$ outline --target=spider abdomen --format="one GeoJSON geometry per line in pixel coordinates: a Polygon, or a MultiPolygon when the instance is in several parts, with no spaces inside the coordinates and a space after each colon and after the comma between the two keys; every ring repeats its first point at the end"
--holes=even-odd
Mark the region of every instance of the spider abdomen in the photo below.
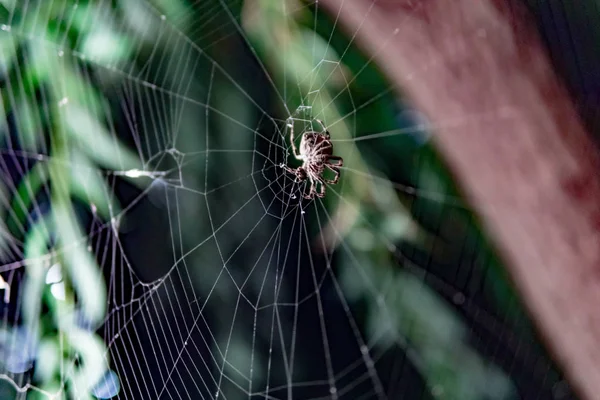
{"type": "Polygon", "coordinates": [[[303,196],[308,199],[312,199],[315,195],[318,197],[324,197],[326,188],[325,183],[335,184],[339,181],[340,169],[343,165],[343,161],[342,157],[333,155],[333,145],[330,138],[330,135],[323,123],[319,119],[315,120],[323,126],[323,132],[307,131],[302,136],[298,155],[294,142],[293,124],[287,124],[290,128],[291,144],[295,157],[303,162],[302,166],[294,169],[286,166],[283,167],[290,172],[294,173],[298,182],[301,182],[308,179],[310,182],[310,189],[309,194],[303,196]],[[333,179],[324,178],[323,174],[327,168],[335,174],[333,179]],[[317,192],[317,185],[319,189],[317,192]]]}
{"type": "Polygon", "coordinates": [[[305,156],[316,155],[332,155],[332,151],[333,151],[330,140],[324,136],[313,131],[309,131],[304,134],[301,141],[300,146],[300,154],[305,156]]]}

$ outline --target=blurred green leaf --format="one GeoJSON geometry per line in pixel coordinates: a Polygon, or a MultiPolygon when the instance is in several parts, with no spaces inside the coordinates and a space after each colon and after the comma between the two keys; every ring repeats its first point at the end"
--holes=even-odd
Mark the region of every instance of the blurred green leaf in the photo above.
{"type": "Polygon", "coordinates": [[[114,31],[109,30],[109,26],[99,24],[97,29],[87,34],[81,46],[81,52],[88,58],[100,63],[119,62],[124,60],[129,56],[130,48],[127,39],[118,34],[114,31]]]}
{"type": "Polygon", "coordinates": [[[12,211],[8,219],[7,227],[12,234],[19,238],[23,234],[22,229],[26,224],[26,220],[32,205],[36,199],[36,195],[44,185],[48,178],[47,171],[43,163],[37,163],[22,179],[14,192],[10,207],[12,211]]]}
{"type": "MultiPolygon", "coordinates": [[[[92,1],[93,2],[80,3],[75,7],[70,7],[62,18],[70,21],[72,27],[81,35],[87,35],[94,31],[97,27],[110,27],[114,29],[117,25],[115,20],[114,13],[111,11],[112,5],[106,2],[102,2],[92,1]]],[[[81,51],[81,48],[75,50],[81,51]]]]}
{"type": "Polygon", "coordinates": [[[382,268],[378,279],[381,292],[385,294],[383,300],[373,305],[373,310],[368,319],[369,337],[376,338],[388,348],[399,342],[413,350],[418,359],[412,361],[426,378],[432,391],[438,398],[447,399],[476,400],[486,399],[503,400],[514,399],[516,395],[515,387],[502,370],[487,362],[473,349],[467,343],[469,329],[446,303],[418,277],[404,272],[398,272],[392,277],[389,272],[392,268],[382,268]]]}
{"type": "Polygon", "coordinates": [[[387,215],[382,224],[382,231],[386,236],[390,238],[392,242],[396,242],[410,235],[409,230],[415,226],[414,220],[408,215],[404,213],[398,212],[387,215]]]}
{"type": "Polygon", "coordinates": [[[10,10],[14,9],[15,5],[17,0],[0,0],[0,4],[2,4],[6,9],[10,9],[10,10]]]}
{"type": "Polygon", "coordinates": [[[88,321],[96,324],[102,322],[106,308],[106,289],[103,278],[96,264],[95,260],[87,249],[87,243],[74,218],[74,214],[69,205],[54,202],[52,211],[54,218],[56,232],[62,246],[60,250],[64,262],[63,266],[68,273],[73,286],[78,294],[81,309],[88,321]]]}
{"type": "MultiPolygon", "coordinates": [[[[141,164],[136,154],[128,150],[106,126],[111,124],[110,107],[88,67],[83,65],[87,59],[104,64],[126,60],[130,55],[129,37],[119,31],[118,15],[112,11],[113,2],[74,2],[67,0],[22,3],[0,0],[3,5],[0,16],[4,18],[9,8],[13,24],[0,30],[0,73],[6,76],[7,86],[2,88],[1,129],[3,135],[8,118],[14,118],[20,147],[39,156],[26,155],[33,166],[16,185],[6,213],[10,231],[17,237],[23,236],[26,265],[22,301],[23,326],[43,342],[38,350],[35,386],[55,393],[67,389],[73,398],[91,398],[88,392],[99,383],[106,371],[104,342],[93,332],[77,328],[83,322],[97,326],[103,322],[106,309],[106,289],[101,271],[87,245],[88,238],[80,226],[72,200],[79,199],[107,221],[120,210],[115,198],[111,197],[101,169],[120,170],[134,169],[141,164]],[[46,281],[48,269],[52,265],[61,271],[61,282],[46,281]],[[45,207],[34,207],[36,201],[49,202],[50,215],[44,215],[45,207]],[[23,57],[16,64],[16,48],[23,49],[23,57]],[[60,365],[72,366],[60,372],[65,376],[56,376],[60,365]],[[9,29],[20,34],[7,33],[9,29]]],[[[43,392],[32,391],[27,395],[37,399],[43,392]]]]}
{"type": "Polygon", "coordinates": [[[24,244],[24,254],[26,261],[26,274],[24,286],[24,292],[28,294],[23,297],[22,309],[24,318],[24,325],[36,333],[39,328],[38,325],[45,282],[46,267],[49,266],[50,259],[47,255],[47,245],[50,238],[48,228],[52,226],[50,218],[41,218],[28,230],[24,244]]]}
{"type": "Polygon", "coordinates": [[[159,29],[160,25],[148,22],[150,21],[156,21],[156,15],[152,13],[148,7],[143,4],[143,1],[139,0],[132,0],[130,1],[122,1],[118,3],[123,12],[123,16],[129,28],[133,29],[136,38],[148,42],[157,39],[159,29]]]}
{"type": "Polygon", "coordinates": [[[0,143],[8,133],[8,129],[7,116],[6,110],[4,104],[3,96],[1,94],[0,97],[0,143]]]}
{"type": "Polygon", "coordinates": [[[5,75],[10,69],[15,58],[17,54],[17,50],[16,43],[13,36],[11,34],[4,31],[0,30],[0,75],[5,75]]]}
{"type": "Polygon", "coordinates": [[[75,327],[71,327],[66,333],[73,351],[86,361],[84,363],[80,363],[77,368],[68,370],[67,374],[72,375],[70,380],[72,384],[70,386],[72,398],[92,398],[89,394],[92,390],[102,379],[108,369],[106,363],[104,353],[104,344],[100,338],[94,335],[90,335],[87,331],[79,329],[75,327]]]}
{"type": "Polygon", "coordinates": [[[42,137],[43,139],[41,122],[31,103],[26,98],[21,98],[16,108],[17,118],[17,124],[19,131],[18,139],[21,146],[26,150],[35,152],[42,137]]]}
{"type": "Polygon", "coordinates": [[[75,151],[71,156],[72,158],[70,171],[71,177],[71,191],[73,195],[84,203],[90,205],[101,218],[107,220],[120,213],[120,207],[113,195],[109,195],[111,192],[102,176],[95,166],[83,155],[75,151]]]}
{"type": "Polygon", "coordinates": [[[80,150],[84,151],[90,158],[103,167],[115,170],[124,170],[138,168],[140,167],[139,157],[121,145],[96,117],[88,110],[77,104],[73,104],[69,103],[66,107],[61,108],[65,122],[69,131],[72,135],[80,150]]]}
{"type": "Polygon", "coordinates": [[[38,348],[37,358],[39,361],[36,366],[35,373],[36,380],[40,382],[46,382],[51,380],[56,372],[57,367],[61,361],[59,357],[60,351],[56,336],[52,336],[42,340],[38,348]]]}

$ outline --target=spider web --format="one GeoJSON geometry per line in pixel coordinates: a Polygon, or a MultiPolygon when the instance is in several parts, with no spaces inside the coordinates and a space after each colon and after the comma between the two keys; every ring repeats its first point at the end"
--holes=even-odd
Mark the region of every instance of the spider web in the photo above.
{"type": "MultiPolygon", "coordinates": [[[[497,305],[499,268],[481,235],[463,233],[445,249],[435,237],[449,238],[448,229],[469,233],[476,226],[465,205],[439,174],[428,137],[436,131],[421,114],[401,103],[388,84],[375,93],[359,86],[365,75],[376,71],[370,58],[358,58],[352,31],[340,40],[339,14],[324,11],[317,2],[193,2],[130,1],[114,11],[106,2],[46,2],[58,8],[58,19],[85,27],[95,21],[107,28],[92,36],[47,38],[36,27],[19,25],[16,11],[41,21],[49,8],[29,0],[23,6],[13,2],[1,33],[3,40],[27,40],[32,51],[16,62],[17,82],[6,93],[25,92],[34,84],[28,71],[36,50],[57,56],[60,69],[75,65],[84,84],[106,87],[107,106],[99,110],[104,129],[84,117],[77,119],[80,135],[74,143],[94,154],[121,141],[142,161],[135,168],[128,165],[117,150],[111,167],[55,156],[52,137],[36,147],[23,145],[41,132],[16,119],[8,124],[2,153],[3,205],[8,211],[6,221],[14,217],[14,198],[25,175],[36,166],[61,164],[86,176],[90,184],[74,207],[85,231],[83,237],[59,237],[58,254],[83,246],[99,266],[106,284],[69,287],[67,268],[47,257],[26,260],[26,235],[34,225],[51,232],[54,224],[47,220],[55,183],[25,184],[32,205],[16,203],[26,218],[15,234],[3,229],[2,287],[4,294],[2,393],[16,398],[84,396],[88,388],[97,398],[150,399],[291,399],[326,398],[339,399],[456,398],[467,399],[568,398],[564,382],[522,319],[512,297],[497,305]],[[96,325],[89,305],[78,308],[79,328],[102,339],[101,378],[74,385],[71,372],[82,367],[77,357],[54,359],[68,348],[62,338],[51,347],[20,311],[28,305],[27,269],[40,263],[47,293],[62,302],[75,289],[77,301],[86,298],[86,291],[104,290],[105,311],[96,325]],[[285,125],[291,120],[298,136],[313,128],[315,117],[323,120],[330,131],[335,154],[345,158],[339,185],[327,185],[325,199],[303,199],[308,188],[280,166],[295,166],[285,125]],[[366,125],[361,119],[378,120],[372,105],[381,104],[394,123],[366,125]],[[59,365],[48,385],[40,383],[45,365],[59,365]],[[117,38],[127,38],[129,57],[120,56],[117,38]],[[297,37],[307,50],[304,58],[298,57],[298,43],[281,39],[297,37]],[[100,194],[90,188],[98,179],[106,183],[100,194]],[[305,30],[289,27],[297,17],[304,21],[305,30]],[[273,29],[273,43],[264,40],[273,29]]],[[[85,89],[62,82],[66,95],[53,105],[43,93],[36,95],[34,112],[59,107],[68,119],[84,106],[95,107],[96,100],[71,94],[85,89]]],[[[3,110],[21,106],[15,96],[5,95],[3,110]]]]}

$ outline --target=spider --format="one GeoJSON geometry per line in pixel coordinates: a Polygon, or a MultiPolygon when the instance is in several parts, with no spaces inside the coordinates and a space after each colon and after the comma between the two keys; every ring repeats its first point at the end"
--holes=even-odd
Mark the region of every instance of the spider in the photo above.
{"type": "Polygon", "coordinates": [[[320,198],[324,197],[326,188],[324,183],[337,184],[340,176],[339,168],[343,166],[343,161],[342,157],[333,155],[333,146],[331,141],[329,132],[321,120],[315,119],[322,126],[322,132],[311,131],[306,131],[302,136],[299,154],[296,148],[293,123],[288,119],[287,125],[290,129],[291,144],[295,158],[304,162],[301,167],[295,168],[282,164],[283,168],[296,176],[296,182],[302,182],[308,179],[311,183],[309,193],[302,196],[307,199],[313,199],[315,195],[320,198]],[[335,175],[333,180],[326,179],[322,176],[326,168],[330,169],[335,175]],[[317,192],[317,184],[320,184],[320,190],[317,192]]]}

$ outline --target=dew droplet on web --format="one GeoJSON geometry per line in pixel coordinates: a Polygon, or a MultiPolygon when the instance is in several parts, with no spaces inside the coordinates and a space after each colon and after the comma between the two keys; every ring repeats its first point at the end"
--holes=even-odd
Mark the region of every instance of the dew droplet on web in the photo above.
{"type": "Polygon", "coordinates": [[[59,50],[58,52],[58,56],[61,57],[63,57],[64,53],[64,52],[63,50],[59,50]]]}
{"type": "Polygon", "coordinates": [[[5,31],[9,32],[11,29],[12,28],[8,25],[2,24],[1,26],[0,24],[0,28],[4,31],[5,31]]]}
{"type": "Polygon", "coordinates": [[[161,20],[164,20],[162,21],[166,20],[166,15],[161,15],[161,20]]]}
{"type": "Polygon", "coordinates": [[[150,82],[146,81],[142,81],[142,85],[148,87],[153,90],[157,89],[156,88],[156,85],[150,82]]]}
{"type": "Polygon", "coordinates": [[[166,152],[171,155],[178,164],[181,164],[185,156],[185,153],[182,152],[176,148],[173,147],[168,149],[167,148],[166,152]]]}

